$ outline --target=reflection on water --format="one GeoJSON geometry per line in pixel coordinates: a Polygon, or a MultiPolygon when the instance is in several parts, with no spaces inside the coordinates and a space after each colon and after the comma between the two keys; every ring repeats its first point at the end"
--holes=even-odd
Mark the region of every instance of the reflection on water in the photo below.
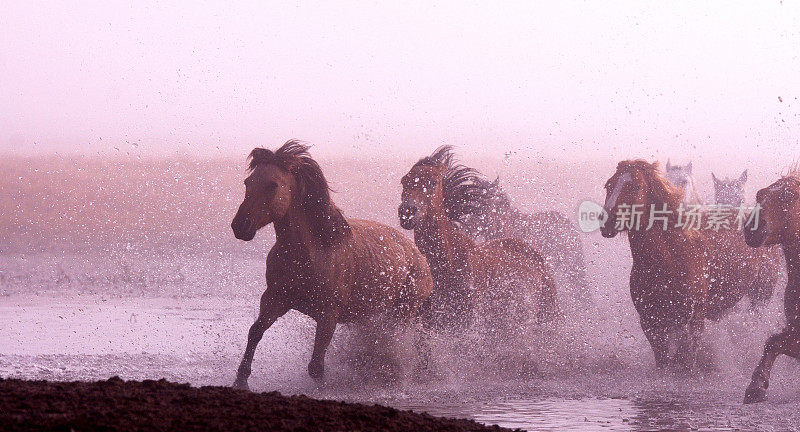
{"type": "Polygon", "coordinates": [[[464,405],[440,405],[434,406],[398,405],[403,408],[427,412],[433,415],[448,417],[466,417],[490,425],[495,424],[505,427],[536,431],[657,431],[666,430],[679,431],[712,430],[800,430],[794,404],[773,409],[762,405],[749,408],[737,403],[702,403],[694,406],[680,402],[675,399],[645,399],[601,398],[589,397],[578,399],[551,398],[539,400],[512,400],[464,405]]]}
{"type": "Polygon", "coordinates": [[[510,428],[519,428],[529,430],[562,430],[585,431],[608,430],[618,431],[633,430],[630,423],[638,412],[633,402],[623,399],[610,399],[588,398],[586,399],[549,399],[533,401],[529,400],[510,400],[493,403],[482,403],[466,406],[419,407],[413,406],[403,407],[419,411],[426,411],[433,415],[451,417],[467,417],[486,424],[496,424],[510,428]]]}

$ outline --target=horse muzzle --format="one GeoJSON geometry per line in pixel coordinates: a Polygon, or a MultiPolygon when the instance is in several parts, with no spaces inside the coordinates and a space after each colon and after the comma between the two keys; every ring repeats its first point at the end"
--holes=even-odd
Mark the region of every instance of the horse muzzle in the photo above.
{"type": "Polygon", "coordinates": [[[252,224],[246,220],[234,219],[231,224],[232,229],[235,237],[240,240],[246,241],[250,241],[255,237],[256,231],[250,228],[252,224]]]}
{"type": "Polygon", "coordinates": [[[767,221],[762,218],[754,228],[751,220],[743,227],[743,233],[745,241],[748,246],[755,247],[763,246],[766,241],[768,233],[767,221]]]}
{"type": "Polygon", "coordinates": [[[616,219],[615,215],[611,214],[606,210],[604,212],[607,216],[602,224],[601,223],[600,229],[601,235],[605,238],[611,238],[615,237],[618,233],[616,226],[616,219]]]}
{"type": "Polygon", "coordinates": [[[405,229],[409,230],[414,228],[416,223],[415,216],[417,209],[410,205],[404,203],[399,206],[398,211],[398,215],[400,222],[401,227],[405,229]]]}

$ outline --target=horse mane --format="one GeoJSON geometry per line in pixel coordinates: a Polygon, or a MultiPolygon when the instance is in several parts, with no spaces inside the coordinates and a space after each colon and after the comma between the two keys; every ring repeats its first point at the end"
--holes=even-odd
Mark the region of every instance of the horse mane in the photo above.
{"type": "Polygon", "coordinates": [[[492,181],[482,178],[477,180],[476,182],[487,190],[486,199],[482,200],[482,204],[488,206],[493,204],[495,206],[503,210],[509,209],[511,206],[511,200],[509,196],[499,185],[499,176],[492,181]]]}
{"type": "Polygon", "coordinates": [[[787,169],[786,174],[782,175],[782,177],[794,178],[796,180],[800,181],[800,158],[791,164],[787,169]]]}
{"type": "Polygon", "coordinates": [[[616,169],[619,171],[630,171],[635,170],[639,171],[644,175],[650,191],[651,196],[659,203],[666,203],[669,209],[674,211],[683,203],[684,191],[674,185],[665,178],[658,162],[650,163],[642,159],[620,161],[616,169]]]}
{"type": "Polygon", "coordinates": [[[274,152],[264,148],[254,148],[249,156],[248,172],[252,172],[259,165],[275,165],[293,174],[299,186],[298,196],[310,229],[313,235],[325,246],[331,246],[352,235],[351,228],[341,211],[332,201],[330,195],[330,188],[320,166],[310,155],[308,151],[310,146],[298,140],[289,140],[274,152]]]}
{"type": "Polygon", "coordinates": [[[445,168],[442,181],[443,196],[445,211],[449,219],[458,223],[462,222],[464,217],[470,214],[474,214],[487,205],[491,197],[490,189],[493,183],[487,181],[479,171],[465,166],[457,162],[453,153],[452,146],[444,145],[435,150],[433,154],[419,160],[413,167],[430,166],[434,167],[441,166],[445,168]]]}

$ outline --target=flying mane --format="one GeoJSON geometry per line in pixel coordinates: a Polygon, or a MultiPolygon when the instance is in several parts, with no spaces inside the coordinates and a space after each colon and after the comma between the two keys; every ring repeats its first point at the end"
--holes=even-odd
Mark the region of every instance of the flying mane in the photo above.
{"type": "Polygon", "coordinates": [[[617,167],[617,171],[629,171],[638,170],[644,175],[651,195],[657,203],[666,203],[668,209],[674,212],[680,207],[684,197],[684,192],[680,189],[673,185],[665,178],[658,162],[650,163],[641,159],[621,161],[617,167]]]}
{"type": "Polygon", "coordinates": [[[264,148],[254,148],[248,157],[248,171],[251,172],[260,165],[273,165],[283,169],[294,175],[299,187],[296,197],[300,202],[310,229],[316,238],[325,246],[335,245],[352,234],[350,226],[340,210],[332,201],[330,195],[330,187],[318,163],[312,159],[308,151],[310,147],[298,140],[290,140],[274,152],[264,148]]]}
{"type": "Polygon", "coordinates": [[[783,175],[783,177],[787,177],[796,179],[796,180],[800,181],[800,160],[796,160],[792,165],[788,167],[786,174],[783,175]]]}
{"type": "Polygon", "coordinates": [[[483,187],[488,191],[481,203],[485,206],[489,206],[493,204],[496,207],[505,210],[509,209],[511,206],[511,200],[509,196],[499,185],[499,176],[493,182],[482,178],[477,180],[477,183],[483,187]]]}
{"type": "Polygon", "coordinates": [[[442,185],[444,205],[448,218],[455,222],[460,223],[465,216],[479,211],[490,197],[490,190],[492,183],[488,182],[479,171],[465,166],[457,162],[452,152],[452,146],[446,145],[440,147],[431,155],[421,159],[413,166],[444,166],[446,170],[443,176],[442,185]]]}

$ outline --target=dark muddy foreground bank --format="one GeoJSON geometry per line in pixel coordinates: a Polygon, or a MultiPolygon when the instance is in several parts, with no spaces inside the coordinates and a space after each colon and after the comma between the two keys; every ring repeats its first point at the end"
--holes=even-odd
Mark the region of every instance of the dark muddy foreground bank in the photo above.
{"type": "Polygon", "coordinates": [[[487,427],[470,420],[447,419],[376,405],[371,406],[313,399],[303,396],[284,396],[276,392],[259,394],[219,387],[195,387],[164,381],[124,381],[118,378],[112,378],[106,381],[92,382],[58,382],[0,379],[0,430],[62,430],[66,431],[111,430],[252,431],[504,431],[497,426],[487,427]]]}

